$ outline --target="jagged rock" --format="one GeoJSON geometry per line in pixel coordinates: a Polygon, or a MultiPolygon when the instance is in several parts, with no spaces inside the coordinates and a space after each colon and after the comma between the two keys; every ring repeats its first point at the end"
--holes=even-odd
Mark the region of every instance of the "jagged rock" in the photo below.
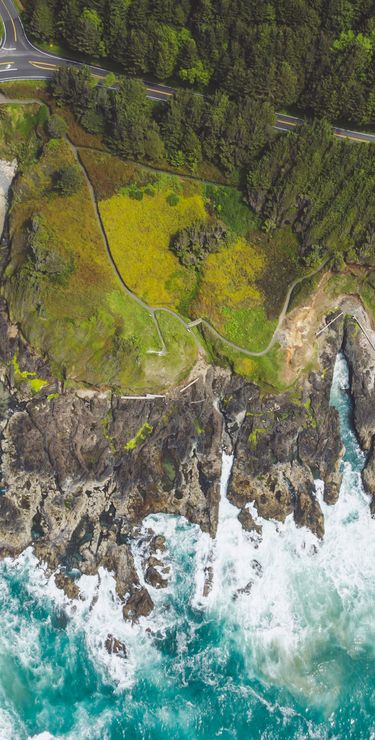
{"type": "Polygon", "coordinates": [[[238,518],[244,530],[249,532],[253,531],[259,534],[263,533],[262,532],[262,526],[256,523],[251,513],[247,509],[243,508],[239,513],[238,518]]]}
{"type": "Polygon", "coordinates": [[[372,517],[375,517],[375,444],[373,440],[371,449],[365,466],[362,472],[362,478],[365,490],[371,495],[370,509],[372,517]]]}
{"type": "Polygon", "coordinates": [[[152,556],[147,559],[146,564],[149,567],[161,567],[163,566],[163,562],[157,558],[153,556],[152,556]]]}
{"type": "Polygon", "coordinates": [[[141,616],[149,616],[153,609],[154,605],[152,600],[147,590],[143,587],[133,591],[123,607],[123,613],[124,619],[129,619],[136,622],[141,616]]]}
{"type": "Polygon", "coordinates": [[[145,576],[145,582],[157,589],[164,588],[168,587],[168,580],[164,579],[155,567],[149,566],[146,571],[145,576]]]}
{"type": "MultiPolygon", "coordinates": [[[[1,443],[3,485],[0,496],[0,555],[16,555],[32,544],[38,557],[46,561],[52,569],[78,567],[82,573],[95,574],[101,565],[114,573],[120,599],[130,594],[124,606],[124,618],[136,619],[151,612],[153,603],[146,589],[141,587],[130,547],[147,515],[160,512],[184,516],[214,538],[218,522],[222,445],[235,456],[227,496],[240,509],[239,520],[245,529],[260,532],[245,504],[253,501],[260,516],[282,521],[292,513],[298,526],[307,526],[321,538],[324,531],[323,515],[314,491],[314,477],[325,481],[325,500],[331,504],[337,499],[341,478],[339,463],[342,452],[337,412],[328,405],[335,356],[342,343],[342,323],[325,334],[319,359],[320,370],[312,373],[290,392],[264,394],[257,386],[225,370],[200,365],[197,382],[182,393],[173,391],[164,399],[128,399],[90,390],[68,391],[51,400],[41,394],[34,398],[14,390],[11,371],[5,379],[15,397],[23,399],[13,414],[6,416],[1,443]]],[[[28,362],[47,378],[48,367],[29,353],[9,321],[0,302],[0,339],[4,339],[0,357],[8,368],[16,351],[22,370],[28,362]]],[[[165,538],[150,531],[147,535],[146,580],[156,588],[166,585],[167,568],[162,569],[158,555],[166,549],[165,538]]],[[[375,406],[371,400],[371,372],[366,374],[366,352],[357,360],[357,339],[345,339],[355,377],[365,371],[368,405],[375,406]]],[[[369,412],[360,411],[357,422],[367,440],[373,423],[369,412]]],[[[371,453],[364,476],[368,489],[375,490],[371,453]]],[[[210,590],[211,572],[208,566],[206,582],[210,590]]],[[[353,383],[353,392],[359,397],[359,386],[353,383]]]]}
{"type": "Polygon", "coordinates": [[[55,574],[54,579],[56,584],[58,588],[62,589],[65,593],[70,599],[74,599],[78,598],[80,591],[78,586],[73,579],[67,576],[60,572],[55,574]]]}
{"type": "Polygon", "coordinates": [[[155,535],[151,541],[150,546],[150,551],[153,552],[159,552],[157,551],[164,552],[166,549],[166,541],[164,536],[162,535],[155,535]]]}
{"type": "Polygon", "coordinates": [[[211,565],[206,565],[204,569],[204,581],[203,592],[202,594],[205,599],[210,593],[212,589],[213,584],[214,572],[213,566],[210,564],[211,565]]]}
{"type": "Polygon", "coordinates": [[[259,475],[253,478],[243,477],[239,472],[235,471],[232,480],[230,494],[231,501],[237,506],[242,507],[249,501],[254,502],[258,513],[262,517],[268,519],[277,519],[280,521],[285,521],[286,516],[293,512],[293,498],[289,483],[286,474],[285,466],[273,467],[272,472],[259,475]]]}
{"type": "MultiPolygon", "coordinates": [[[[240,428],[236,433],[234,464],[228,488],[228,499],[242,510],[248,502],[253,502],[262,517],[283,521],[292,512],[298,526],[307,526],[321,538],[324,532],[324,518],[314,492],[314,477],[325,480],[325,500],[331,504],[336,500],[341,482],[339,463],[343,450],[340,434],[338,414],[329,404],[334,363],[337,352],[341,345],[340,326],[337,331],[329,330],[321,357],[322,372],[311,373],[304,383],[299,394],[295,392],[260,397],[258,389],[250,384],[246,384],[246,395],[240,399],[245,407],[240,428]]],[[[231,398],[228,403],[229,420],[232,425],[233,415],[230,408],[231,398]]],[[[238,406],[238,393],[235,402],[238,406]]]]}
{"type": "MultiPolygon", "coordinates": [[[[375,352],[357,323],[353,320],[347,320],[346,325],[343,347],[344,354],[348,362],[350,373],[350,387],[353,403],[353,417],[354,425],[361,447],[366,451],[370,450],[375,430],[375,352]]],[[[359,317],[365,328],[368,323],[365,313],[359,317]]],[[[372,333],[371,327],[367,325],[368,333],[372,333]]]]}
{"type": "Polygon", "coordinates": [[[354,320],[347,320],[343,346],[343,350],[349,366],[350,376],[350,388],[353,404],[353,418],[354,426],[360,445],[368,454],[365,466],[362,472],[362,478],[365,489],[372,497],[370,506],[372,516],[375,516],[375,352],[373,348],[375,344],[375,336],[364,313],[358,316],[368,335],[367,337],[354,320]]]}
{"type": "Polygon", "coordinates": [[[116,638],[112,634],[108,634],[105,643],[105,647],[107,651],[110,655],[118,655],[119,657],[126,658],[127,656],[127,652],[125,644],[116,638]]]}
{"type": "Polygon", "coordinates": [[[297,525],[307,527],[317,535],[321,540],[324,535],[324,517],[319,503],[315,495],[315,488],[313,479],[309,469],[304,469],[302,477],[301,474],[302,471],[300,467],[298,471],[299,475],[298,481],[294,478],[294,485],[298,484],[298,494],[296,497],[294,512],[294,518],[297,525]]]}

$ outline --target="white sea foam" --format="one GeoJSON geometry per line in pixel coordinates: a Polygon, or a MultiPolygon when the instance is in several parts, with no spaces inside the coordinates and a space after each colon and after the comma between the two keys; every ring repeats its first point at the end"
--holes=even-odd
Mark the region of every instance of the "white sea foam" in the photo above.
{"type": "MultiPolygon", "coordinates": [[[[169,590],[158,592],[151,589],[157,607],[149,622],[151,628],[165,632],[176,620],[182,624],[186,607],[184,600],[189,599],[193,608],[204,610],[208,619],[214,618],[224,625],[223,647],[235,641],[246,662],[248,675],[285,687],[308,702],[320,706],[328,712],[333,708],[347,676],[340,655],[352,657],[367,653],[375,656],[375,614],[372,608],[375,595],[375,522],[370,516],[368,496],[364,493],[360,474],[348,461],[343,464],[344,477],[338,503],[331,507],[323,502],[323,481],[316,481],[316,493],[324,512],[326,530],[323,542],[319,541],[309,529],[296,527],[292,515],[283,524],[258,518],[254,505],[249,507],[254,517],[263,527],[262,539],[244,531],[238,519],[238,510],[225,497],[233,458],[223,453],[219,525],[215,540],[180,518],[161,515],[148,517],[144,523],[145,532],[148,527],[167,538],[173,570],[169,590]],[[203,595],[208,568],[212,568],[210,588],[203,595]],[[162,609],[170,598],[168,611],[162,609]]],[[[341,390],[347,387],[347,366],[340,356],[336,363],[332,393],[336,403],[344,403],[339,398],[341,390]]],[[[363,457],[352,432],[346,430],[346,440],[353,449],[357,468],[363,457]]],[[[179,641],[182,659],[186,656],[186,638],[179,641]]],[[[134,552],[141,578],[141,553],[134,552]]],[[[206,666],[206,681],[210,682],[210,669],[206,666]]]]}
{"type": "MultiPolygon", "coordinates": [[[[322,543],[306,528],[296,528],[291,515],[284,524],[259,519],[264,529],[260,543],[252,534],[244,532],[238,520],[238,511],[226,498],[226,486],[232,462],[231,457],[223,454],[222,490],[217,538],[212,548],[214,573],[212,589],[208,597],[199,602],[226,625],[228,640],[231,634],[238,634],[238,645],[246,660],[249,674],[285,687],[330,710],[335,704],[336,698],[345,680],[345,673],[339,658],[340,650],[350,657],[367,652],[374,656],[375,636],[375,614],[372,607],[375,595],[375,522],[370,516],[369,501],[363,490],[360,473],[353,470],[349,461],[344,464],[344,477],[339,499],[335,506],[327,506],[322,500],[322,482],[317,482],[316,491],[324,513],[326,533],[322,543]]],[[[339,356],[335,370],[333,396],[337,398],[340,387],[346,387],[347,370],[343,359],[339,356]]],[[[198,563],[203,562],[208,543],[201,537],[197,553],[198,563]]],[[[356,449],[357,459],[363,458],[362,453],[356,449]]],[[[357,444],[352,434],[351,444],[357,444]]]]}
{"type": "MultiPolygon", "coordinates": [[[[323,482],[316,481],[316,492],[325,516],[325,536],[322,543],[306,528],[297,529],[291,516],[284,524],[259,519],[253,506],[249,509],[263,527],[262,539],[243,530],[238,519],[238,509],[227,500],[226,491],[233,458],[223,453],[219,525],[215,541],[181,517],[154,515],[147,517],[132,550],[139,577],[143,584],[145,544],[150,529],[166,538],[168,549],[163,558],[171,568],[168,587],[158,590],[147,585],[155,604],[155,611],[136,625],[124,622],[113,576],[101,568],[97,576],[82,576],[79,580],[82,598],[72,603],[56,586],[53,579],[29,550],[11,564],[5,565],[27,575],[27,593],[41,603],[48,602],[68,614],[67,631],[72,644],[77,634],[83,634],[89,654],[104,680],[116,685],[118,692],[131,688],[139,676],[145,676],[157,686],[160,681],[187,685],[193,675],[204,676],[205,685],[217,686],[219,666],[233,647],[242,654],[248,676],[288,689],[308,704],[322,707],[329,717],[347,677],[345,661],[365,654],[375,659],[375,522],[370,516],[369,501],[363,490],[359,469],[363,458],[353,434],[345,430],[344,438],[355,463],[345,462],[343,482],[338,503],[330,507],[323,502],[323,482]],[[221,625],[221,645],[207,645],[199,654],[189,655],[189,644],[199,630],[211,622],[221,625]],[[169,632],[174,632],[176,645],[172,671],[165,672],[158,642],[169,632]],[[127,660],[106,653],[105,642],[109,632],[125,643],[128,654],[127,660]],[[209,569],[210,586],[203,595],[209,569]],[[197,609],[204,619],[193,618],[197,609]]],[[[20,621],[6,582],[0,580],[3,602],[9,603],[6,627],[0,634],[0,655],[6,654],[6,642],[13,639],[14,649],[25,667],[32,668],[39,690],[53,680],[53,666],[42,665],[38,644],[38,623],[33,619],[20,621]]],[[[94,720],[80,704],[75,710],[74,730],[63,737],[77,740],[91,722],[92,737],[105,737],[110,720],[105,711],[94,720]]],[[[263,702],[271,714],[277,712],[283,724],[290,720],[290,708],[274,705],[248,686],[237,686],[235,675],[231,680],[231,692],[248,692],[250,705],[254,699],[263,702]]],[[[340,356],[336,364],[332,396],[335,404],[345,404],[339,390],[347,386],[347,367],[340,356]]],[[[18,727],[17,739],[27,737],[9,702],[0,702],[5,707],[0,717],[0,740],[3,728],[18,727]]],[[[306,723],[308,737],[326,738],[326,732],[306,723]]],[[[174,720],[165,708],[160,716],[160,723],[166,728],[174,720]]],[[[50,738],[48,724],[38,740],[50,738]]],[[[7,665],[0,662],[0,670],[6,673],[7,665]]],[[[181,704],[181,718],[187,709],[181,704]]]]}

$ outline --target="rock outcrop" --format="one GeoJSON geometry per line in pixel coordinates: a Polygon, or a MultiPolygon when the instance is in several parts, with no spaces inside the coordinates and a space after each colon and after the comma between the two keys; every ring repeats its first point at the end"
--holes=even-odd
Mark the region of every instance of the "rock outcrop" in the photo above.
{"type": "Polygon", "coordinates": [[[349,365],[350,375],[350,390],[353,402],[353,423],[361,447],[367,454],[367,460],[362,473],[362,477],[365,489],[372,497],[371,506],[372,515],[375,515],[375,336],[364,311],[358,313],[358,318],[363,330],[355,319],[346,322],[346,326],[343,346],[343,350],[349,365]]]}
{"type": "Polygon", "coordinates": [[[320,358],[320,372],[311,373],[298,391],[262,395],[259,388],[250,384],[239,386],[230,397],[222,400],[222,411],[226,419],[229,434],[234,440],[235,457],[228,492],[229,499],[242,510],[247,502],[254,502],[258,512],[263,517],[283,521],[292,512],[297,526],[307,526],[321,538],[324,533],[323,515],[315,495],[314,478],[319,477],[325,481],[325,500],[332,504],[337,498],[341,481],[339,462],[342,452],[338,416],[336,410],[329,405],[330,391],[335,357],[341,346],[343,321],[327,332],[320,358]]]}
{"type": "MultiPolygon", "coordinates": [[[[341,481],[339,466],[342,449],[337,412],[328,404],[335,357],[343,342],[344,318],[340,319],[325,332],[316,367],[299,386],[281,393],[267,392],[226,370],[201,365],[196,383],[185,389],[178,389],[164,398],[132,399],[98,391],[66,389],[52,379],[47,363],[31,353],[7,318],[5,305],[0,306],[2,379],[9,392],[4,394],[1,451],[0,527],[1,555],[16,555],[32,544],[37,556],[46,561],[55,573],[56,583],[73,597],[77,594],[74,572],[93,574],[102,565],[115,574],[117,590],[123,604],[124,618],[134,621],[152,612],[154,591],[168,586],[169,569],[164,560],[166,544],[162,536],[139,529],[146,515],[159,512],[182,515],[214,537],[218,520],[222,448],[233,451],[234,459],[227,497],[239,508],[239,519],[243,528],[259,537],[262,529],[247,506],[251,503],[261,517],[283,521],[292,513],[297,526],[309,527],[319,538],[324,536],[324,518],[315,494],[314,477],[323,479],[327,504],[336,501],[341,481]],[[35,395],[29,387],[30,373],[46,381],[35,395]],[[133,557],[134,545],[142,547],[142,574],[137,570],[133,557]]],[[[366,347],[362,358],[349,327],[346,332],[344,345],[351,367],[358,435],[371,452],[366,475],[375,479],[372,430],[375,426],[369,411],[360,405],[361,391],[356,387],[363,368],[367,366],[366,397],[372,399],[372,372],[366,347]]]]}

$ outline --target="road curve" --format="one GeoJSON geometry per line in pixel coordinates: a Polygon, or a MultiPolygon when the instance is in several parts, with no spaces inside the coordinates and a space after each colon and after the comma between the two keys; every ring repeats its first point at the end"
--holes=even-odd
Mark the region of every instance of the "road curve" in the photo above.
{"type": "MultiPolygon", "coordinates": [[[[4,23],[5,35],[0,51],[0,82],[19,80],[42,80],[51,78],[58,67],[71,64],[83,67],[82,63],[57,56],[36,48],[27,37],[19,13],[12,0],[0,0],[0,15],[4,23]]],[[[151,99],[161,101],[167,101],[174,95],[175,91],[172,87],[156,83],[145,82],[146,94],[151,99]]],[[[355,131],[341,128],[333,127],[334,136],[358,142],[375,143],[375,134],[355,131]]],[[[285,114],[276,113],[275,129],[285,132],[293,131],[297,127],[305,123],[303,119],[285,114]]],[[[91,65],[87,65],[92,73],[98,80],[103,79],[109,74],[107,69],[91,65]]]]}

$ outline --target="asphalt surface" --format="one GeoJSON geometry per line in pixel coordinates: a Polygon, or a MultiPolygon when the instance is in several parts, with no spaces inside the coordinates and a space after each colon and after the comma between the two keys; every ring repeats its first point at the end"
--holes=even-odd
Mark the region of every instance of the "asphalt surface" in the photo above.
{"type": "MultiPolygon", "coordinates": [[[[12,0],[0,0],[0,15],[3,21],[5,29],[5,35],[0,52],[0,82],[15,80],[34,80],[51,78],[58,67],[72,64],[83,66],[78,62],[63,58],[37,49],[28,39],[25,32],[18,12],[12,0]]],[[[168,100],[175,92],[173,88],[165,85],[145,82],[146,92],[149,99],[164,101],[168,100]]],[[[334,127],[333,131],[337,137],[359,142],[375,143],[375,134],[360,132],[334,127]]],[[[275,129],[286,132],[292,131],[298,126],[304,123],[303,119],[285,114],[276,113],[275,129]]],[[[91,72],[99,80],[107,77],[108,71],[100,67],[89,65],[91,72]]]]}

